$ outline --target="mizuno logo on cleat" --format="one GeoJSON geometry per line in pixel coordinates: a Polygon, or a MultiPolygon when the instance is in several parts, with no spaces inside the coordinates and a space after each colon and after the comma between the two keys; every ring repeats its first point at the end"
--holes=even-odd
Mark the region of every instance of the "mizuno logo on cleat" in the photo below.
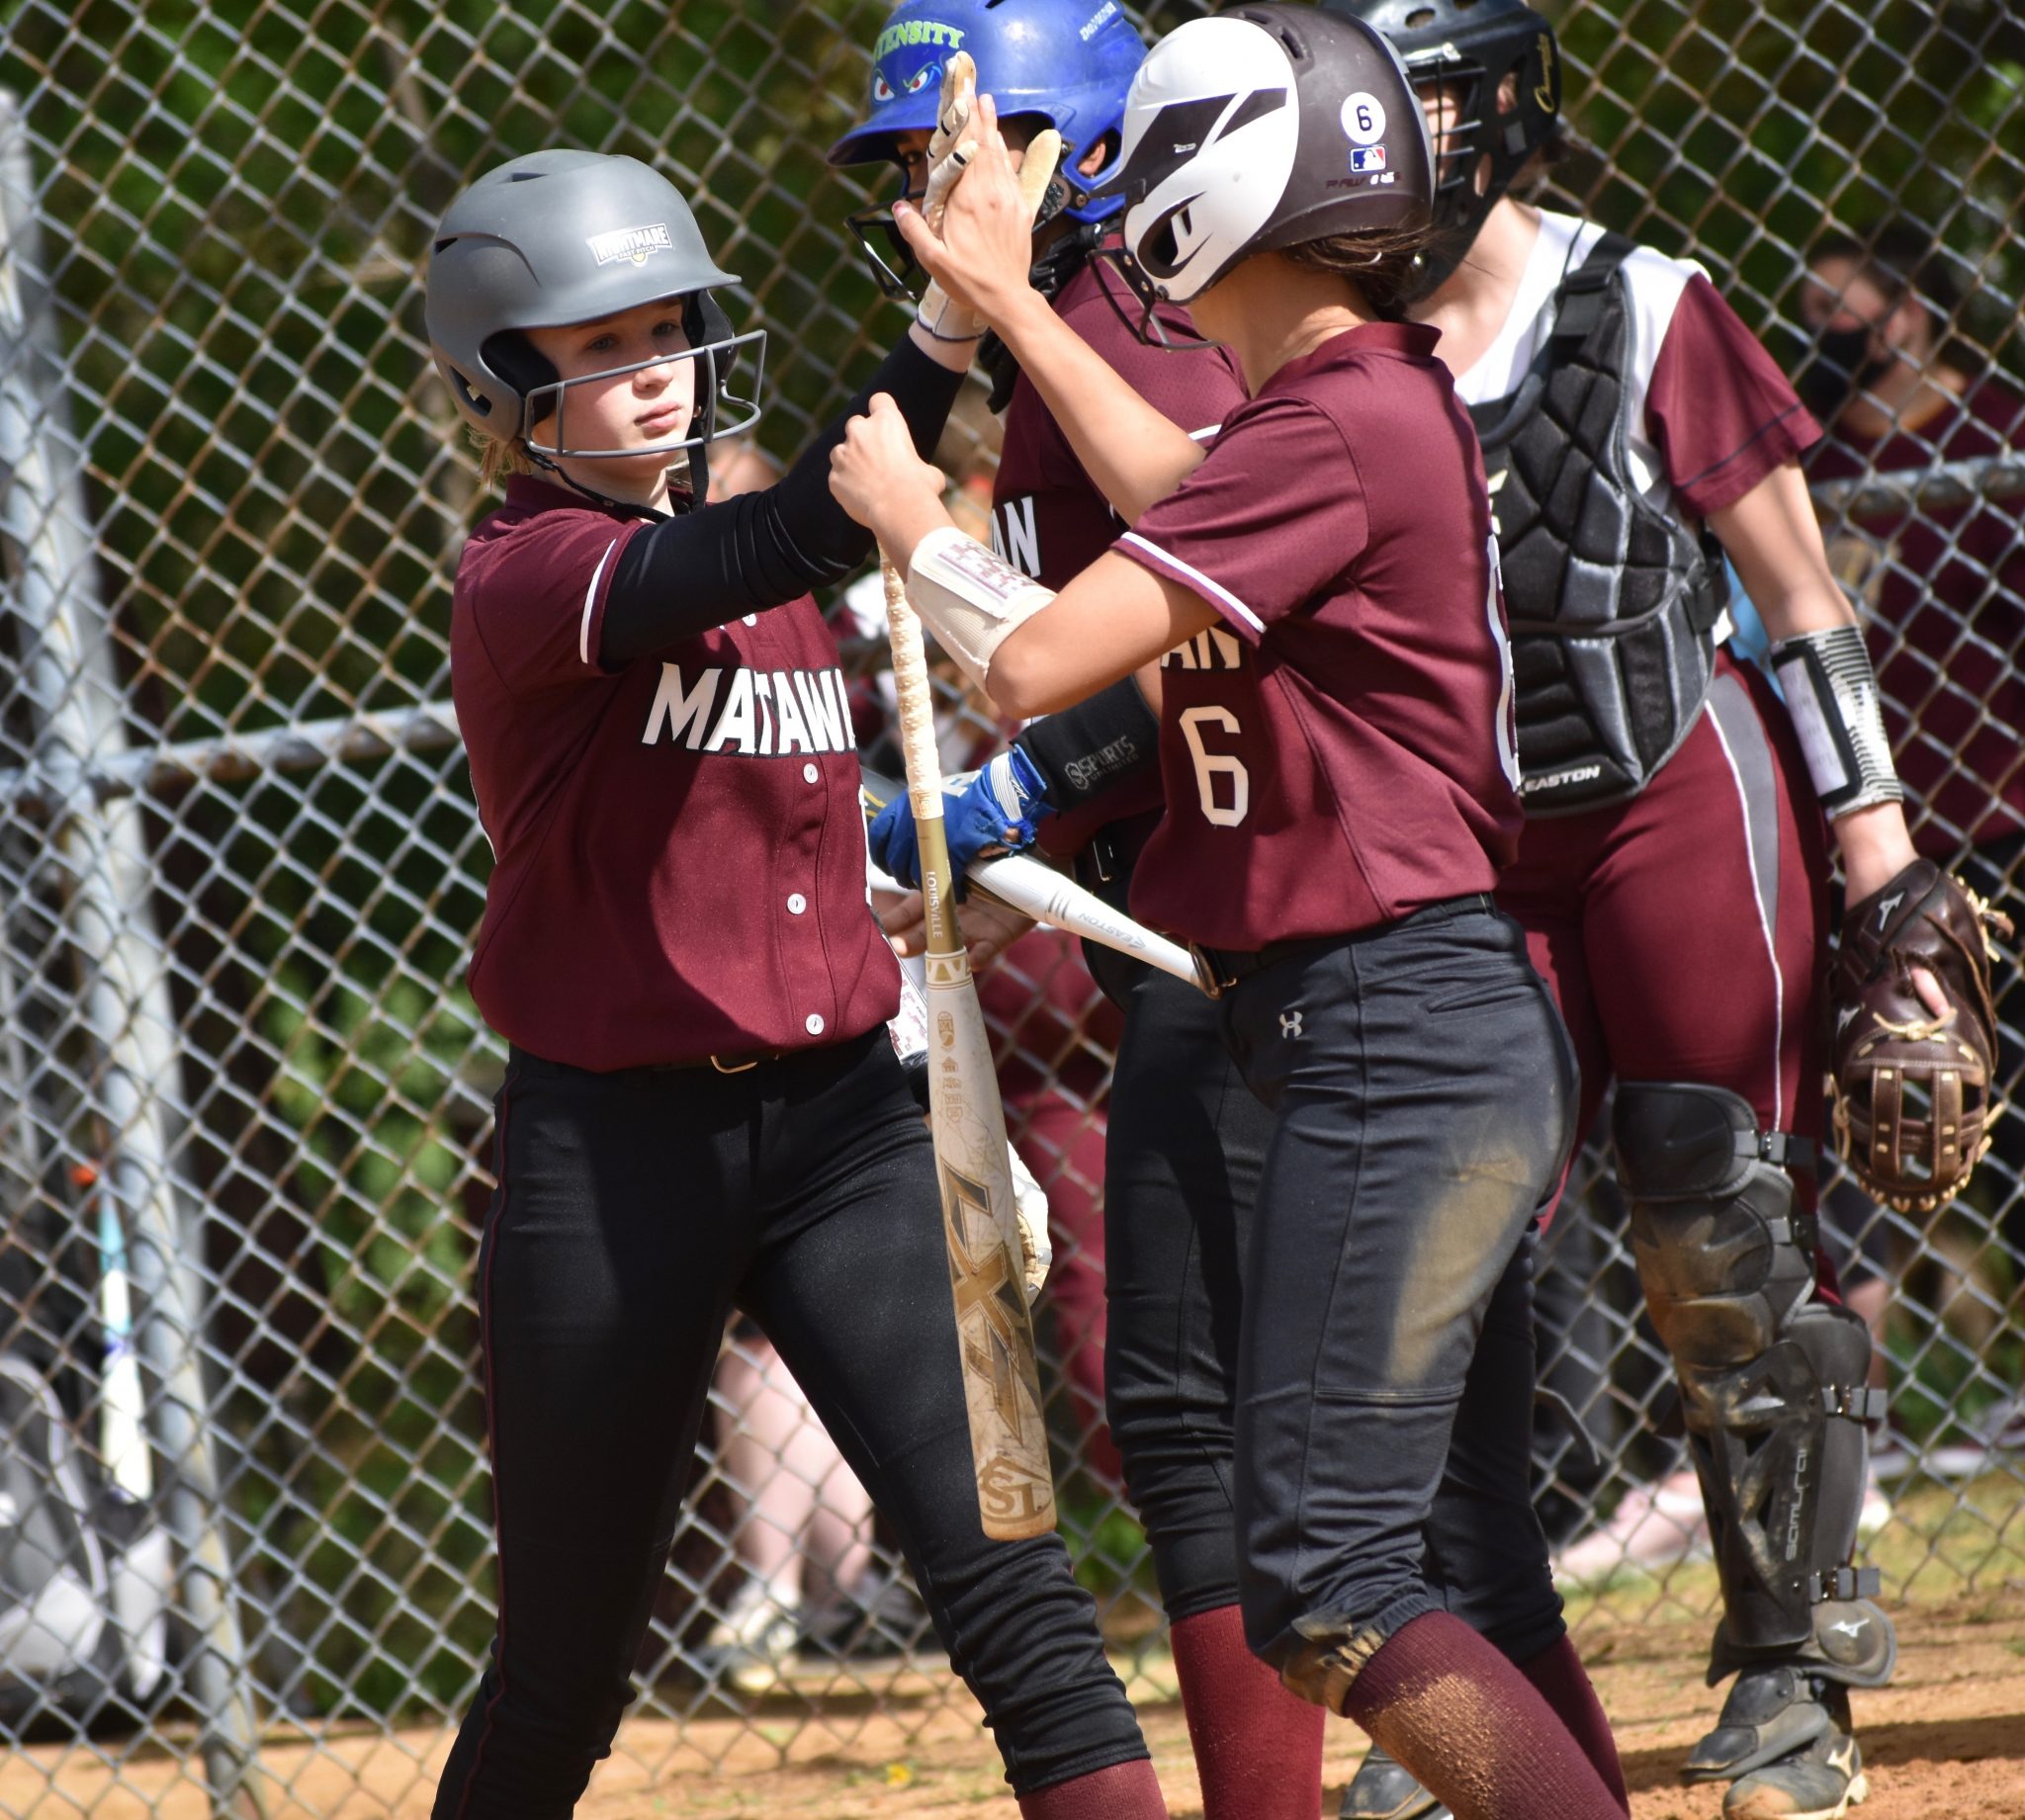
{"type": "Polygon", "coordinates": [[[1830,1631],[1847,1635],[1854,1638],[1860,1635],[1867,1627],[1867,1619],[1860,1618],[1838,1622],[1827,1626],[1830,1631]]]}

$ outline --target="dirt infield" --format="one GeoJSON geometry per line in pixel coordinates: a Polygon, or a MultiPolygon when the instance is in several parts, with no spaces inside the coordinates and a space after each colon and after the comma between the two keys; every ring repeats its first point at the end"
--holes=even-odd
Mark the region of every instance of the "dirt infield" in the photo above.
{"type": "MultiPolygon", "coordinates": [[[[827,1820],[952,1820],[1012,1813],[993,1751],[965,1706],[924,1676],[878,1705],[865,1694],[804,1690],[767,1699],[753,1715],[631,1722],[578,1811],[584,1820],[666,1820],[678,1816],[825,1816],[827,1820]]],[[[1904,1613],[1904,1646],[1896,1685],[1856,1698],[1873,1791],[1860,1820],[2025,1820],[2025,1586],[2013,1581],[1999,1592],[1904,1613]]],[[[1720,1806],[1716,1791],[1682,1789],[1673,1778],[1678,1758],[1714,1715],[1714,1698],[1683,1666],[1700,1659],[1704,1628],[1700,1624],[1588,1626],[1581,1639],[1618,1731],[1637,1820],[1714,1820],[1720,1806]]],[[[318,1747],[276,1740],[263,1756],[274,1788],[269,1820],[424,1820],[447,1737],[438,1731],[340,1736],[318,1747]]],[[[86,1753],[49,1748],[17,1752],[0,1767],[0,1814],[101,1820],[206,1820],[207,1802],[166,1758],[137,1758],[114,1767],[86,1753]]],[[[1175,1820],[1200,1816],[1200,1803],[1169,1663],[1156,1656],[1131,1684],[1175,1820]]],[[[1362,1735],[1345,1723],[1328,1731],[1327,1813],[1362,1756],[1362,1735]]]]}

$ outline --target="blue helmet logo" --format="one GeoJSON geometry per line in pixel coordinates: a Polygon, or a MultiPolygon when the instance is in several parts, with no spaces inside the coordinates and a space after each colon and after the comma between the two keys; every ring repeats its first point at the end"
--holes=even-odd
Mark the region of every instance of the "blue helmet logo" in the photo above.
{"type": "MultiPolygon", "coordinates": [[[[903,0],[874,41],[867,115],[829,151],[832,164],[894,160],[898,133],[933,130],[944,68],[951,53],[967,50],[977,63],[979,88],[995,97],[1002,117],[1038,116],[1060,131],[1076,162],[1110,134],[1113,153],[1105,169],[1072,175],[1093,189],[1112,175],[1126,93],[1146,50],[1118,0],[903,0]]],[[[1068,209],[1073,217],[1089,220],[1115,214],[1120,199],[1106,198],[1068,209]]]]}
{"type": "Polygon", "coordinates": [[[896,57],[887,68],[874,67],[871,80],[871,96],[874,109],[894,101],[901,96],[912,96],[931,91],[939,98],[944,64],[938,59],[922,63],[910,73],[904,71],[904,59],[896,57]]]}

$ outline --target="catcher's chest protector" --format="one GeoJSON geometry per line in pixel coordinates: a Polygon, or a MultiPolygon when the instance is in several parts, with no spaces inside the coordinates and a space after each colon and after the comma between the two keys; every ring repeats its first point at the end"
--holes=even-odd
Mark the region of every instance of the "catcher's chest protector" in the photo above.
{"type": "Polygon", "coordinates": [[[1632,797],[1681,743],[1696,720],[1712,680],[1716,627],[1728,594],[1719,549],[1644,500],[1630,475],[1623,406],[1629,312],[1620,268],[1633,246],[1622,236],[1607,233],[1557,292],[1553,329],[1515,394],[1470,407],[1481,443],[1498,538],[1514,660],[1522,791],[1529,815],[1563,814],[1632,797]]]}

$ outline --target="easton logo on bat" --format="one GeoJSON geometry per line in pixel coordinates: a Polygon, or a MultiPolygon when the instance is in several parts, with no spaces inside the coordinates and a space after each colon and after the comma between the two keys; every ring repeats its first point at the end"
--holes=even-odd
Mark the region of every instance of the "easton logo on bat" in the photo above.
{"type": "Polygon", "coordinates": [[[663,741],[694,751],[767,757],[853,750],[856,743],[842,677],[838,670],[755,670],[741,666],[704,668],[687,682],[681,665],[664,662],[640,741],[648,746],[663,741]]]}

